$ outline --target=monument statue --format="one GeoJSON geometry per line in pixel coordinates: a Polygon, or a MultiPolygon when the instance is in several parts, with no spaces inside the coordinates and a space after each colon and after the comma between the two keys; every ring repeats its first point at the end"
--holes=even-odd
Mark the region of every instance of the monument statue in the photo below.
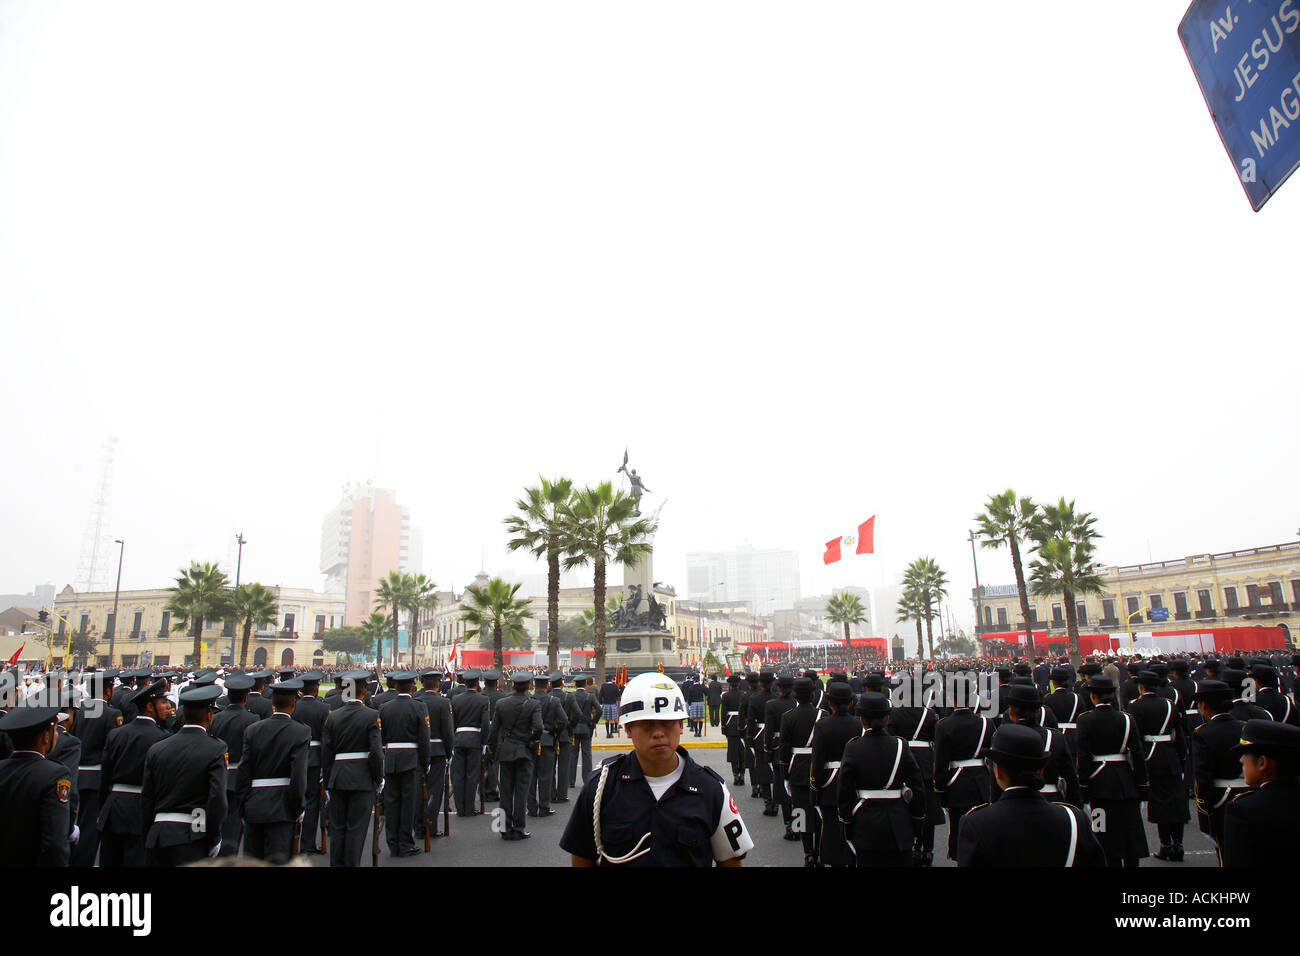
{"type": "Polygon", "coordinates": [[[634,468],[629,471],[627,467],[628,461],[628,452],[626,448],[623,463],[617,471],[622,472],[627,476],[631,485],[630,496],[634,502],[634,517],[640,517],[639,503],[643,493],[651,491],[645,484],[634,468]]]}

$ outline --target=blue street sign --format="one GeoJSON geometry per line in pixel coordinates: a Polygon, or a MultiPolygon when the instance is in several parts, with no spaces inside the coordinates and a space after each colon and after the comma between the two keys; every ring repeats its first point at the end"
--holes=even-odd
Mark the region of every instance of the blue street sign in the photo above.
{"type": "Polygon", "coordinates": [[[1178,33],[1217,129],[1254,210],[1258,211],[1300,164],[1300,0],[1193,0],[1180,24],[1178,33]]]}
{"type": "Polygon", "coordinates": [[[1152,621],[1167,621],[1169,618],[1169,612],[1167,608],[1160,607],[1162,608],[1152,608],[1149,613],[1149,619],[1152,621]]]}

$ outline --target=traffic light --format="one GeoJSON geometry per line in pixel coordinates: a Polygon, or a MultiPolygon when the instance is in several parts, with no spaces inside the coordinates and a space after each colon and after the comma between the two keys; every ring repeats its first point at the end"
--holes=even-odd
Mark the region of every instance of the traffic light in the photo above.
{"type": "Polygon", "coordinates": [[[41,609],[38,614],[38,621],[41,623],[47,623],[49,619],[49,613],[46,609],[41,609]]]}

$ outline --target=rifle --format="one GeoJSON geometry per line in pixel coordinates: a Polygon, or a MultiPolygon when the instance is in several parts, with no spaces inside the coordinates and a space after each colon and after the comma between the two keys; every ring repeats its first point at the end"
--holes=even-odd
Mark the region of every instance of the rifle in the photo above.
{"type": "Polygon", "coordinates": [[[326,810],[327,797],[323,783],[320,784],[320,796],[319,800],[320,814],[321,853],[325,855],[328,851],[328,818],[326,810]]]}
{"type": "Polygon", "coordinates": [[[428,801],[428,788],[426,779],[422,784],[422,802],[425,809],[424,815],[424,850],[426,853],[431,851],[431,838],[430,834],[432,827],[427,811],[428,801]]]}
{"type": "Polygon", "coordinates": [[[373,816],[374,818],[374,825],[372,845],[372,867],[378,867],[379,863],[379,842],[380,822],[380,803],[381,797],[376,793],[373,816]]]}
{"type": "Polygon", "coordinates": [[[481,763],[479,787],[479,814],[485,813],[485,792],[487,773],[486,755],[483,755],[483,759],[481,763]]]}
{"type": "Polygon", "coordinates": [[[449,766],[450,760],[444,764],[444,788],[443,817],[444,835],[450,836],[450,813],[451,789],[449,775],[449,766]]]}
{"type": "Polygon", "coordinates": [[[300,853],[301,832],[302,825],[300,820],[295,820],[293,828],[293,832],[290,858],[297,857],[300,853]]]}

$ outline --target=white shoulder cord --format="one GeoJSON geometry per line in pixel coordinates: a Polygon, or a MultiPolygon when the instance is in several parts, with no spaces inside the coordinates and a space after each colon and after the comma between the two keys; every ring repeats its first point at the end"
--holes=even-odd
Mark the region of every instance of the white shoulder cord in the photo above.
{"type": "Polygon", "coordinates": [[[642,850],[642,845],[651,837],[652,833],[646,832],[629,853],[619,857],[612,857],[605,853],[601,832],[601,810],[604,791],[611,764],[605,762],[601,769],[593,807],[593,829],[595,846],[598,852],[597,866],[603,859],[613,864],[622,864],[650,852],[651,847],[647,845],[642,850]]]}
{"type": "Polygon", "coordinates": [[[1070,831],[1070,837],[1067,858],[1065,865],[1068,868],[1074,866],[1076,854],[1078,833],[1078,827],[1074,812],[1069,806],[1062,808],[1066,810],[1069,819],[1070,831]]]}

